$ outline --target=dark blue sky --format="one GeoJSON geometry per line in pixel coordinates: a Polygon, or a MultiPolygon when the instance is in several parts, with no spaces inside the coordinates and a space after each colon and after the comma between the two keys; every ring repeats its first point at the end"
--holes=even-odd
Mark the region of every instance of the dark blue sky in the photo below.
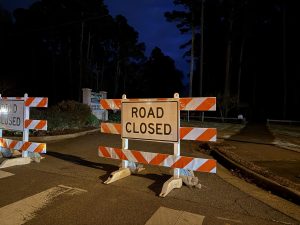
{"type": "MultiPolygon", "coordinates": [[[[182,57],[184,50],[180,50],[179,46],[183,43],[190,37],[181,35],[177,29],[175,24],[167,22],[164,17],[164,12],[173,10],[174,6],[171,0],[104,0],[112,16],[119,14],[123,15],[128,19],[128,23],[138,31],[139,35],[139,42],[145,42],[146,46],[146,54],[148,55],[155,46],[159,47],[167,55],[171,57],[175,60],[177,68],[181,70],[186,74],[190,67],[182,57]]],[[[27,7],[37,0],[0,0],[0,4],[6,9],[11,11],[18,7],[27,7]]]]}

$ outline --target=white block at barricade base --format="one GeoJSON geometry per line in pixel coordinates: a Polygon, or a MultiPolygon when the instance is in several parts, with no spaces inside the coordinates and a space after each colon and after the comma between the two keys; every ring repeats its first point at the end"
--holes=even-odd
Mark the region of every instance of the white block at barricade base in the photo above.
{"type": "Polygon", "coordinates": [[[182,181],[189,186],[201,187],[197,177],[195,177],[193,171],[212,173],[216,173],[216,161],[212,159],[205,159],[182,156],[180,154],[180,140],[209,141],[216,141],[217,133],[216,128],[206,128],[180,127],[180,110],[216,111],[216,97],[196,98],[182,98],[176,93],[173,98],[143,99],[127,99],[125,94],[121,99],[101,99],[100,104],[103,109],[114,110],[121,110],[121,124],[105,123],[101,123],[101,132],[116,134],[120,134],[122,138],[122,149],[102,146],[98,147],[98,156],[102,157],[122,160],[121,166],[119,170],[112,173],[110,177],[103,183],[108,184],[131,175],[132,172],[138,172],[142,169],[141,164],[147,164],[157,166],[163,166],[172,168],[173,176],[163,184],[162,190],[159,196],[164,197],[174,189],[182,187],[182,181]],[[128,139],[135,140],[163,142],[173,144],[174,151],[173,155],[159,153],[145,152],[128,149],[128,139]]]}

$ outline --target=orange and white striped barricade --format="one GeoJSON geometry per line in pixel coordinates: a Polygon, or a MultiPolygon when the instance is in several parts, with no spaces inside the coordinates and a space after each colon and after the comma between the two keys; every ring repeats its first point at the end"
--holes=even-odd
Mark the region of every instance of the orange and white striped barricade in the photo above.
{"type": "Polygon", "coordinates": [[[216,173],[216,161],[212,159],[205,159],[182,156],[180,154],[180,140],[209,141],[216,141],[217,134],[217,130],[213,128],[180,127],[180,110],[216,111],[216,97],[186,98],[179,98],[179,94],[174,94],[174,98],[140,99],[126,99],[126,95],[123,95],[122,99],[100,99],[100,105],[103,109],[114,110],[121,110],[122,124],[112,123],[101,123],[101,132],[105,133],[118,134],[122,135],[122,149],[100,146],[98,149],[98,155],[102,157],[122,160],[122,167],[117,171],[113,172],[109,178],[104,183],[108,184],[115,181],[130,175],[129,162],[133,163],[146,164],[174,168],[173,177],[164,183],[160,196],[165,197],[171,190],[182,186],[182,178],[180,178],[180,169],[212,173],[216,173]],[[174,149],[173,155],[138,151],[128,149],[128,139],[160,142],[173,143],[174,149]]]}
{"type": "Polygon", "coordinates": [[[0,151],[2,148],[12,150],[17,150],[22,152],[22,158],[31,157],[40,157],[39,153],[46,153],[46,143],[41,143],[29,142],[29,130],[47,130],[47,120],[35,120],[29,119],[30,107],[48,107],[48,98],[40,97],[30,97],[26,94],[24,94],[24,97],[3,97],[2,98],[0,94],[0,151]],[[22,141],[11,140],[6,138],[2,138],[2,130],[9,130],[22,131],[23,133],[22,141]]]}

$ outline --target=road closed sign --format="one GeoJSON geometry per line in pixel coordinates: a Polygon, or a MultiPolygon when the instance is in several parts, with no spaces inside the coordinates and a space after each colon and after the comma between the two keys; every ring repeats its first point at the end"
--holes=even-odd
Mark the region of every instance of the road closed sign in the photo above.
{"type": "Polygon", "coordinates": [[[24,125],[23,120],[24,122],[24,101],[10,100],[0,100],[0,129],[23,131],[24,125]]]}
{"type": "Polygon", "coordinates": [[[125,102],[127,101],[122,102],[122,113],[121,117],[122,121],[122,138],[135,139],[146,140],[151,141],[174,142],[179,142],[179,113],[178,101],[173,101],[137,101],[135,102],[131,101],[125,102]]]}

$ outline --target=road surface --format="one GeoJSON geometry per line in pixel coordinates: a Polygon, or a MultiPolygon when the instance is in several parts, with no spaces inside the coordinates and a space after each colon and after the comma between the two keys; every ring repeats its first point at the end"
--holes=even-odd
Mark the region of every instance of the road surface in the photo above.
{"type": "MultiPolygon", "coordinates": [[[[139,174],[133,175],[108,185],[103,184],[111,172],[116,171],[120,162],[116,160],[99,158],[97,154],[98,145],[114,147],[121,147],[120,136],[103,134],[96,132],[78,138],[65,140],[48,144],[47,149],[48,153],[40,163],[32,163],[28,165],[7,168],[0,171],[0,224],[26,224],[30,225],[89,224],[117,225],[126,224],[130,225],[171,224],[211,224],[215,225],[254,224],[267,225],[298,224],[299,222],[257,200],[228,183],[215,174],[196,173],[200,180],[202,185],[201,189],[184,186],[180,189],[173,190],[166,198],[158,197],[164,182],[170,178],[168,168],[149,166],[139,174]]],[[[146,151],[172,153],[172,145],[160,143],[129,141],[129,148],[146,151]]],[[[200,157],[209,157],[196,151],[197,145],[193,142],[181,142],[182,155],[200,157]]]]}

